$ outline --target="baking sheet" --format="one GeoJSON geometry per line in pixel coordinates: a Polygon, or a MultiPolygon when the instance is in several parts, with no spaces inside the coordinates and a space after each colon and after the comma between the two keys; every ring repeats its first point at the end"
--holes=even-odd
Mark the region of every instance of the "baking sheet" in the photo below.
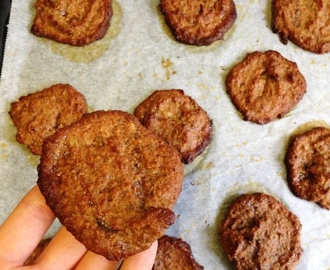
{"type": "Polygon", "coordinates": [[[9,0],[2,0],[0,3],[0,78],[1,76],[1,71],[3,56],[4,47],[7,31],[7,25],[9,17],[10,7],[11,1],[9,0]]]}
{"type": "MultiPolygon", "coordinates": [[[[330,269],[330,213],[317,205],[295,197],[288,188],[283,158],[290,135],[317,125],[327,125],[330,121],[329,110],[330,102],[328,92],[330,65],[330,54],[318,55],[303,50],[290,43],[284,46],[270,28],[270,0],[236,0],[238,19],[223,40],[206,47],[184,46],[173,39],[158,9],[159,0],[115,0],[115,12],[111,27],[105,39],[85,48],[73,48],[33,36],[29,31],[34,15],[34,1],[23,1],[13,0],[1,80],[0,119],[0,224],[6,218],[25,193],[36,183],[39,158],[33,155],[23,146],[17,143],[15,137],[16,133],[8,114],[11,102],[26,94],[37,91],[56,83],[68,83],[84,94],[91,109],[96,110],[118,109],[130,112],[144,99],[157,89],[180,88],[197,101],[208,113],[213,122],[213,139],[208,149],[191,164],[185,166],[185,178],[182,192],[174,209],[177,216],[176,222],[168,229],[167,234],[181,238],[190,244],[196,260],[207,269],[233,269],[224,256],[217,237],[217,230],[230,201],[238,195],[246,192],[263,191],[276,197],[298,216],[303,226],[301,240],[304,251],[297,269],[330,269]],[[243,121],[241,115],[235,109],[225,91],[224,80],[230,68],[241,60],[248,53],[256,50],[263,51],[272,49],[279,51],[284,57],[297,63],[307,82],[307,92],[301,102],[286,116],[263,126],[243,121]]],[[[60,225],[57,220],[47,234],[51,237],[60,225]]]]}

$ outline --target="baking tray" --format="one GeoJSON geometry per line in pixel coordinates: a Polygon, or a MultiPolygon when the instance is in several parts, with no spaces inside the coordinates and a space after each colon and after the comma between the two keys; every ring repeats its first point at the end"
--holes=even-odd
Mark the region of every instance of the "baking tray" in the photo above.
{"type": "Polygon", "coordinates": [[[2,0],[0,3],[0,77],[1,79],[1,75],[3,56],[4,50],[6,37],[7,33],[7,24],[9,19],[10,7],[11,1],[9,0],[2,0]]]}
{"type": "MultiPolygon", "coordinates": [[[[181,194],[175,207],[176,220],[166,233],[181,238],[190,244],[195,258],[206,269],[233,269],[224,255],[217,236],[218,228],[230,201],[242,193],[261,191],[273,195],[298,216],[303,226],[301,244],[304,251],[297,270],[330,269],[330,260],[328,254],[330,247],[330,212],[315,204],[295,197],[288,187],[285,167],[283,161],[286,147],[291,135],[317,125],[328,125],[330,121],[329,75],[330,71],[329,54],[317,55],[303,50],[290,42],[285,46],[271,30],[271,0],[235,0],[238,18],[223,40],[206,47],[189,46],[178,43],[171,35],[158,8],[159,0],[116,0],[114,16],[107,37],[89,47],[73,49],[32,35],[30,30],[35,12],[34,7],[35,0],[26,1],[14,0],[12,2],[0,88],[0,126],[0,224],[6,218],[22,197],[36,183],[39,158],[31,154],[27,148],[17,143],[15,138],[16,132],[8,114],[10,103],[22,96],[42,89],[56,83],[69,83],[84,94],[91,110],[116,109],[132,112],[136,106],[155,90],[177,88],[182,89],[206,110],[213,122],[213,137],[210,145],[203,154],[192,163],[185,166],[185,178],[181,194]],[[276,50],[289,60],[296,62],[307,83],[307,92],[297,106],[283,118],[262,126],[243,120],[226,93],[224,82],[228,71],[250,52],[256,51],[276,50]]],[[[46,235],[51,236],[56,232],[60,225],[57,220],[46,235]]]]}

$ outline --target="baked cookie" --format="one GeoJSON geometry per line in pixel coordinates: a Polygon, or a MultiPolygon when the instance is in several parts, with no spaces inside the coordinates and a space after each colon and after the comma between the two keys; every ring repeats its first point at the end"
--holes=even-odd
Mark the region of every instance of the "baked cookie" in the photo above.
{"type": "Polygon", "coordinates": [[[226,217],[220,227],[219,234],[224,251],[228,257],[235,265],[237,270],[250,269],[294,269],[300,259],[302,252],[300,241],[301,224],[297,217],[291,212],[280,202],[272,196],[261,193],[247,194],[241,196],[233,202],[226,217]]]}
{"type": "Polygon", "coordinates": [[[91,43],[104,37],[109,26],[112,15],[112,0],[87,0],[83,1],[75,0],[63,0],[59,1],[47,0],[37,0],[35,4],[36,13],[31,31],[36,36],[48,38],[57,42],[77,46],[83,46],[91,43]]]}
{"type": "Polygon", "coordinates": [[[45,138],[52,134],[58,129],[70,124],[81,118],[87,111],[87,104],[84,96],[68,84],[56,84],[43,90],[20,97],[18,101],[11,103],[9,114],[17,130],[16,138],[18,142],[27,146],[33,154],[40,155],[42,151],[42,145],[45,138]]]}
{"type": "Polygon", "coordinates": [[[181,157],[182,162],[189,163],[193,161],[195,157],[202,153],[209,144],[211,139],[212,127],[212,123],[207,114],[192,98],[184,94],[184,91],[180,89],[174,89],[170,90],[157,90],[141,103],[135,110],[134,114],[144,126],[156,134],[168,143],[177,149],[181,157]]]}
{"type": "Polygon", "coordinates": [[[28,266],[33,264],[39,256],[49,243],[51,240],[51,238],[46,238],[48,239],[42,239],[34,250],[28,258],[24,263],[24,266],[28,266]]]}
{"type": "Polygon", "coordinates": [[[86,115],[80,120],[60,130],[45,140],[38,171],[38,185],[49,206],[64,226],[89,250],[105,257],[109,260],[119,260],[148,248],[155,241],[163,235],[165,231],[175,220],[175,215],[172,209],[181,191],[183,178],[183,167],[177,151],[144,127],[140,123],[133,115],[120,111],[97,111],[86,115]]]}
{"type": "Polygon", "coordinates": [[[297,196],[303,199],[317,203],[322,207],[329,210],[330,208],[330,179],[329,175],[330,153],[330,129],[323,127],[316,127],[302,134],[297,135],[291,138],[286,154],[285,161],[287,172],[287,179],[292,192],[297,196]]]}
{"type": "Polygon", "coordinates": [[[171,269],[182,270],[201,270],[205,267],[200,266],[193,257],[191,249],[188,243],[181,239],[164,235],[158,241],[158,248],[153,268],[153,270],[167,270],[171,269]]]}
{"type": "Polygon", "coordinates": [[[302,98],[306,91],[306,82],[304,77],[300,72],[296,64],[286,59],[278,52],[270,50],[265,52],[257,52],[248,53],[244,59],[230,70],[226,78],[226,82],[227,92],[236,108],[239,111],[243,114],[244,120],[251,121],[261,125],[269,122],[277,118],[280,118],[290,111],[302,98]]]}
{"type": "Polygon", "coordinates": [[[215,41],[222,39],[227,31],[231,28],[237,17],[235,4],[233,0],[185,0],[181,1],[169,0],[160,0],[160,10],[164,15],[166,24],[168,25],[174,36],[179,42],[192,45],[209,45],[215,41]]]}
{"type": "Polygon", "coordinates": [[[319,0],[315,1],[305,0],[273,0],[272,15],[273,24],[272,26],[274,33],[277,33],[282,43],[287,44],[288,40],[294,43],[298,46],[309,51],[320,54],[330,52],[330,29],[328,26],[330,19],[330,2],[327,0],[319,0]]]}

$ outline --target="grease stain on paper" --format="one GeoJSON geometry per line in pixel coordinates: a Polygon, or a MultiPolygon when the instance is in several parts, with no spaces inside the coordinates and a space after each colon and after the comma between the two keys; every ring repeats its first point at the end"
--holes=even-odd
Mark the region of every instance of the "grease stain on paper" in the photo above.
{"type": "Polygon", "coordinates": [[[303,124],[299,126],[292,132],[291,136],[295,136],[296,135],[301,134],[310,130],[317,127],[323,127],[330,128],[330,125],[324,121],[322,120],[315,120],[303,124]]]}

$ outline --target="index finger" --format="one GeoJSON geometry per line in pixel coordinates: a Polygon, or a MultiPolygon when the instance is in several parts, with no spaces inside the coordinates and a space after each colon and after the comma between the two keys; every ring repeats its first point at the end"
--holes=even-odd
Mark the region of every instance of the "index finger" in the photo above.
{"type": "Polygon", "coordinates": [[[120,269],[123,270],[131,270],[135,269],[144,270],[148,270],[152,269],[156,255],[158,246],[158,241],[155,241],[148,249],[129,257],[125,259],[120,269]]]}
{"type": "Polygon", "coordinates": [[[28,192],[0,227],[0,259],[9,266],[18,266],[23,264],[42,238],[56,217],[46,204],[45,200],[38,187],[36,185],[28,192]]]}

